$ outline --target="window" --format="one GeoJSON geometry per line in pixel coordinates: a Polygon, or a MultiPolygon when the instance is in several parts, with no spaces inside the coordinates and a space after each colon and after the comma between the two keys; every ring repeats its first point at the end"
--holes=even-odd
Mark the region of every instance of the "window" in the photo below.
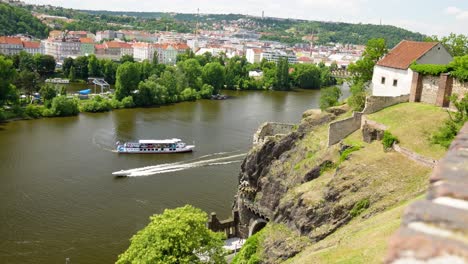
{"type": "Polygon", "coordinates": [[[381,84],[385,84],[386,79],[387,78],[383,77],[381,79],[381,84]]]}
{"type": "Polygon", "coordinates": [[[393,81],[393,86],[396,87],[398,85],[398,81],[399,80],[395,79],[393,81]]]}

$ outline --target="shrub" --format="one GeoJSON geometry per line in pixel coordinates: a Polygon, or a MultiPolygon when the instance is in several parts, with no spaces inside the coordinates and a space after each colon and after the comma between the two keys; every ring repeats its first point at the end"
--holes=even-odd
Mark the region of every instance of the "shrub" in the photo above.
{"type": "Polygon", "coordinates": [[[35,118],[33,119],[39,118],[43,116],[43,112],[45,108],[45,107],[37,105],[29,104],[25,109],[25,115],[30,118],[35,118]]]}
{"type": "Polygon", "coordinates": [[[106,99],[104,99],[100,96],[98,95],[87,101],[82,105],[81,110],[84,112],[94,112],[92,113],[110,111],[112,108],[110,100],[106,99]]]}
{"type": "Polygon", "coordinates": [[[260,263],[258,253],[259,239],[260,235],[264,232],[262,230],[248,238],[239,253],[237,254],[236,255],[231,263],[234,264],[256,264],[260,263]]]}
{"type": "Polygon", "coordinates": [[[4,110],[5,109],[0,108],[0,121],[2,121],[6,120],[6,114],[4,110]]]}
{"type": "MultiPolygon", "coordinates": [[[[123,103],[114,98],[113,97],[110,101],[110,106],[111,104],[112,109],[118,109],[123,108],[123,103]]],[[[130,98],[132,98],[131,96],[130,98]]]]}
{"type": "Polygon", "coordinates": [[[331,107],[338,105],[339,101],[339,99],[342,93],[340,88],[336,86],[332,86],[334,87],[329,87],[321,89],[320,102],[320,109],[323,111],[331,107]]]}
{"type": "Polygon", "coordinates": [[[133,99],[133,97],[132,96],[128,96],[124,98],[123,98],[121,102],[122,103],[122,107],[125,108],[133,108],[135,105],[133,99]]]}
{"type": "Polygon", "coordinates": [[[431,143],[440,145],[446,148],[448,148],[460,129],[467,120],[468,122],[468,93],[461,99],[457,101],[457,96],[455,93],[450,99],[458,111],[455,114],[448,112],[450,119],[446,120],[443,126],[439,128],[439,130],[431,136],[431,143]]]}
{"type": "Polygon", "coordinates": [[[446,73],[450,71],[451,67],[448,66],[450,65],[446,65],[426,64],[413,64],[409,67],[414,71],[425,75],[429,75],[438,76],[442,73],[446,73]]]}
{"type": "Polygon", "coordinates": [[[201,89],[200,93],[201,97],[207,99],[211,97],[213,93],[214,89],[213,86],[212,86],[208,84],[204,84],[201,89]]]}
{"type": "Polygon", "coordinates": [[[77,99],[70,99],[64,96],[60,96],[53,98],[51,108],[52,111],[54,116],[71,116],[78,115],[79,111],[78,103],[77,99]]]}
{"type": "Polygon", "coordinates": [[[395,136],[388,131],[385,131],[384,134],[382,141],[382,143],[384,147],[385,150],[390,149],[392,148],[394,143],[398,143],[400,141],[395,136]]]}
{"type": "Polygon", "coordinates": [[[354,111],[361,111],[365,108],[366,96],[365,85],[361,80],[350,87],[351,95],[348,99],[348,103],[354,111]]]}
{"type": "Polygon", "coordinates": [[[195,89],[187,88],[182,91],[181,96],[185,101],[193,101],[197,99],[198,95],[198,94],[195,89]]]}
{"type": "Polygon", "coordinates": [[[453,61],[449,64],[451,68],[452,66],[453,70],[451,73],[451,75],[462,81],[468,81],[468,55],[464,55],[466,56],[459,57],[455,57],[453,61]]]}
{"type": "Polygon", "coordinates": [[[359,215],[366,210],[370,206],[370,202],[368,198],[361,200],[355,204],[353,208],[351,209],[350,213],[352,217],[355,217],[359,215]]]}
{"type": "Polygon", "coordinates": [[[346,149],[341,153],[340,158],[340,163],[348,159],[349,155],[353,152],[360,150],[362,148],[359,146],[353,146],[351,147],[346,149]]]}

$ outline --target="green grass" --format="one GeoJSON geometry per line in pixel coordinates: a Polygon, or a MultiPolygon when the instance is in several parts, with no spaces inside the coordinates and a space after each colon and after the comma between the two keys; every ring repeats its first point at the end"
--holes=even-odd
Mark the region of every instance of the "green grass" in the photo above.
{"type": "Polygon", "coordinates": [[[414,201],[414,199],[410,201],[393,208],[368,219],[358,217],[323,240],[309,247],[296,257],[287,261],[288,264],[313,263],[382,263],[387,251],[389,237],[398,229],[401,223],[402,214],[409,203],[414,201]]]}
{"type": "Polygon", "coordinates": [[[399,139],[401,146],[409,149],[423,156],[439,159],[443,157],[446,151],[442,146],[436,145],[430,143],[430,135],[437,131],[439,127],[443,125],[444,120],[448,118],[447,112],[442,108],[431,105],[419,103],[405,103],[392,106],[373,114],[367,116],[368,118],[382,124],[386,125],[389,131],[399,139]]]}

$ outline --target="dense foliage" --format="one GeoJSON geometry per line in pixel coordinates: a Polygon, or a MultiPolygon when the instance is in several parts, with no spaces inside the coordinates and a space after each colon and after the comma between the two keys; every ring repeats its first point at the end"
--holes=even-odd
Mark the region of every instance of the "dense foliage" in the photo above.
{"type": "Polygon", "coordinates": [[[339,104],[339,97],[340,99],[342,93],[340,88],[336,86],[331,86],[333,87],[328,87],[321,89],[320,101],[319,106],[320,104],[320,109],[323,111],[331,107],[336,106],[339,104]]]}
{"type": "Polygon", "coordinates": [[[355,63],[350,64],[348,70],[351,75],[350,81],[351,85],[350,92],[351,90],[351,95],[348,101],[349,105],[356,111],[360,111],[364,108],[365,104],[366,92],[366,88],[368,84],[372,79],[374,67],[375,65],[388,51],[385,40],[383,39],[371,39],[367,44],[365,51],[363,53],[362,58],[355,63]]]}
{"type": "Polygon", "coordinates": [[[175,263],[225,263],[223,245],[223,234],[213,232],[206,227],[207,214],[200,210],[187,205],[183,207],[171,210],[167,209],[161,214],[150,217],[151,222],[144,228],[131,238],[131,242],[129,247],[123,254],[119,255],[118,259],[116,263],[122,264],[127,263],[164,263],[168,264],[175,263]]]}
{"type": "Polygon", "coordinates": [[[451,75],[458,79],[462,81],[468,81],[468,55],[464,55],[466,56],[459,57],[455,57],[453,61],[449,64],[449,68],[453,69],[452,70],[451,75]]]}
{"type": "Polygon", "coordinates": [[[454,33],[452,33],[448,36],[447,36],[440,38],[436,36],[434,36],[426,38],[426,41],[441,42],[447,49],[451,54],[453,56],[463,56],[468,55],[468,36],[460,34],[458,35],[454,33]]]}
{"type": "Polygon", "coordinates": [[[451,98],[451,101],[457,110],[454,114],[448,111],[450,117],[439,130],[439,131],[431,136],[431,142],[442,146],[448,148],[453,140],[464,124],[464,123],[468,121],[468,93],[462,98],[457,100],[458,95],[454,94],[451,98]]]}
{"type": "Polygon", "coordinates": [[[234,264],[259,264],[260,262],[260,258],[258,252],[259,242],[260,236],[265,232],[262,230],[248,238],[240,251],[236,255],[231,263],[234,264]]]}
{"type": "Polygon", "coordinates": [[[397,137],[392,134],[388,131],[385,131],[383,136],[382,143],[385,150],[391,149],[393,147],[394,143],[398,143],[399,141],[397,137]]]}
{"type": "Polygon", "coordinates": [[[49,30],[47,26],[43,24],[28,11],[22,8],[17,7],[4,3],[0,3],[0,36],[8,35],[25,34],[31,35],[38,38],[44,38],[48,36],[49,30]]]}
{"type": "Polygon", "coordinates": [[[446,73],[450,71],[450,67],[447,65],[426,64],[425,64],[413,64],[409,67],[415,72],[417,72],[425,75],[429,75],[438,76],[442,73],[446,73]]]}

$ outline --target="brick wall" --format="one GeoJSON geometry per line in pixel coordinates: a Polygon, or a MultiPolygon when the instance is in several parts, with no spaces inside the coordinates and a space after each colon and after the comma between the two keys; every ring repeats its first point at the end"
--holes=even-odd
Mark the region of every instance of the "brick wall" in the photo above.
{"type": "Polygon", "coordinates": [[[445,156],[436,166],[430,178],[431,185],[426,199],[416,202],[407,208],[404,215],[401,228],[394,234],[390,241],[388,255],[385,263],[389,264],[406,263],[468,263],[468,123],[467,121],[445,156]]]}
{"type": "Polygon", "coordinates": [[[361,125],[362,116],[363,114],[358,112],[354,112],[352,117],[347,119],[334,122],[330,124],[329,129],[329,133],[328,146],[331,146],[338,143],[340,141],[357,130],[360,129],[361,125]]]}

